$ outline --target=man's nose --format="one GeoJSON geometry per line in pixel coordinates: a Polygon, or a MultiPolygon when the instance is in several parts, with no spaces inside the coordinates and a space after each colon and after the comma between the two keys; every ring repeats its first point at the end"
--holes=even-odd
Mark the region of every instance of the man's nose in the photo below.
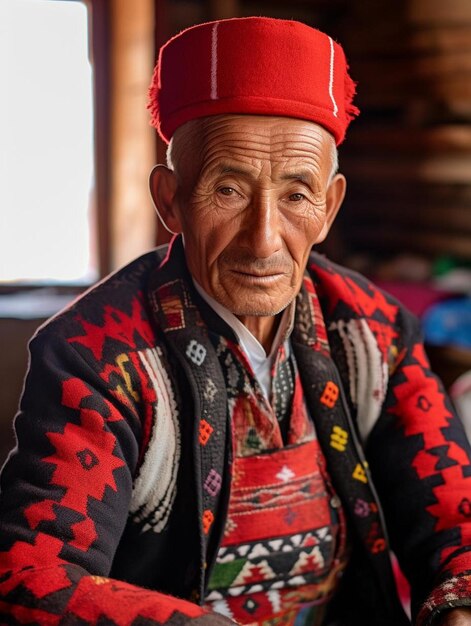
{"type": "Polygon", "coordinates": [[[268,194],[261,194],[253,199],[247,211],[243,232],[243,238],[242,245],[250,249],[251,253],[258,258],[267,258],[281,249],[282,245],[280,214],[276,199],[268,194]]]}

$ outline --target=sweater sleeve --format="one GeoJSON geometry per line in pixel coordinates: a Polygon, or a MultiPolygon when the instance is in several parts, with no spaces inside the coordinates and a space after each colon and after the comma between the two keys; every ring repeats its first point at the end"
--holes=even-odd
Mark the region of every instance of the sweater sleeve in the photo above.
{"type": "Polygon", "coordinates": [[[454,607],[471,605],[471,450],[462,425],[443,389],[441,382],[431,371],[422,343],[418,321],[407,312],[399,310],[400,325],[397,358],[390,376],[389,387],[383,411],[368,439],[367,454],[379,495],[384,507],[392,546],[411,585],[412,595],[412,612],[418,626],[430,625],[442,611],[454,607]]]}
{"type": "Polygon", "coordinates": [[[132,402],[125,402],[126,393],[111,393],[113,386],[95,371],[71,343],[55,332],[53,324],[37,334],[30,344],[30,363],[16,424],[17,445],[2,471],[0,505],[0,623],[21,624],[92,626],[100,624],[123,625],[185,624],[190,621],[203,624],[230,623],[225,618],[210,614],[191,602],[108,578],[114,555],[128,516],[133,476],[138,460],[141,425],[132,402]]]}

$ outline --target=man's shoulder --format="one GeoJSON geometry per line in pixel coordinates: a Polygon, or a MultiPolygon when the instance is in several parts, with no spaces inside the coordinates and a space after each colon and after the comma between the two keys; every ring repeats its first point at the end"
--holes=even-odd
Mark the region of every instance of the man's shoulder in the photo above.
{"type": "Polygon", "coordinates": [[[344,288],[346,284],[354,283],[365,288],[369,286],[374,289],[379,289],[367,277],[348,267],[333,261],[323,254],[312,250],[307,265],[307,269],[314,281],[321,286],[325,284],[337,289],[344,288]]]}
{"type": "Polygon", "coordinates": [[[64,309],[48,320],[39,328],[36,336],[45,336],[57,335],[67,340],[85,331],[100,327],[104,329],[120,328],[124,338],[126,334],[133,334],[134,328],[148,325],[149,313],[147,299],[147,286],[151,274],[160,264],[165,257],[167,246],[161,246],[137,258],[95,284],[64,309]]]}
{"type": "Polygon", "coordinates": [[[404,313],[404,309],[395,298],[374,284],[370,279],[351,269],[333,262],[323,255],[316,252],[311,252],[307,266],[307,270],[313,282],[323,310],[325,315],[333,320],[357,318],[375,319],[391,324],[395,324],[399,317],[404,313]]]}

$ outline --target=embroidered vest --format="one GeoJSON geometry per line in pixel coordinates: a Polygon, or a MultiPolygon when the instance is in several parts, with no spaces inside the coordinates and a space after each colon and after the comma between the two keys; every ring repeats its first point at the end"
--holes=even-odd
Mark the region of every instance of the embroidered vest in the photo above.
{"type": "MultiPolygon", "coordinates": [[[[225,382],[210,331],[221,327],[221,319],[214,315],[208,326],[203,320],[204,306],[191,286],[191,278],[185,265],[181,240],[177,239],[171,249],[172,263],[163,262],[158,271],[150,278],[148,289],[150,305],[168,348],[187,380],[185,388],[192,401],[195,427],[193,454],[191,460],[199,528],[198,558],[190,554],[190,540],[186,541],[189,549],[181,551],[183,556],[188,555],[185,577],[176,576],[171,579],[184,596],[203,603],[222,537],[229,504],[231,456],[225,382]],[[206,482],[211,478],[217,479],[214,488],[206,482]]],[[[326,330],[314,284],[308,274],[296,299],[296,311],[292,342],[307,405],[316,425],[317,436],[328,463],[329,474],[342,502],[352,513],[349,520],[356,548],[351,557],[375,587],[361,592],[365,605],[371,605],[370,598],[381,599],[375,605],[385,623],[408,623],[394,593],[394,580],[387,548],[384,519],[351,415],[342,380],[330,354],[326,330]]],[[[189,422],[182,414],[182,427],[186,432],[189,422]]],[[[169,584],[167,571],[160,587],[169,584]]],[[[169,543],[163,535],[162,546],[169,543]]]]}
{"type": "MultiPolygon", "coordinates": [[[[305,405],[299,374],[295,366],[292,394],[285,394],[284,403],[277,402],[281,390],[275,384],[269,404],[257,382],[243,353],[238,346],[221,337],[217,346],[217,352],[226,383],[233,436],[233,464],[229,508],[224,535],[209,583],[206,601],[208,606],[242,624],[252,623],[277,625],[306,624],[313,626],[321,623],[326,607],[336,588],[339,577],[346,565],[346,528],[343,510],[327,476],[324,459],[305,405]],[[287,434],[287,446],[283,447],[280,424],[289,405],[291,409],[287,434]]],[[[286,364],[286,356],[281,346],[272,371],[276,381],[277,368],[286,364]]]]}

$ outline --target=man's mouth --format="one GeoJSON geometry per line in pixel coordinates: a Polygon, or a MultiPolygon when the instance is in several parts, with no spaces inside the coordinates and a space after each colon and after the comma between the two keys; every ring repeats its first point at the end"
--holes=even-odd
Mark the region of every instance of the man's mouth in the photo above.
{"type": "Polygon", "coordinates": [[[253,282],[264,283],[268,283],[276,280],[286,275],[286,272],[281,270],[272,270],[266,271],[260,272],[260,271],[233,269],[232,272],[234,274],[240,279],[249,281],[253,282]]]}

